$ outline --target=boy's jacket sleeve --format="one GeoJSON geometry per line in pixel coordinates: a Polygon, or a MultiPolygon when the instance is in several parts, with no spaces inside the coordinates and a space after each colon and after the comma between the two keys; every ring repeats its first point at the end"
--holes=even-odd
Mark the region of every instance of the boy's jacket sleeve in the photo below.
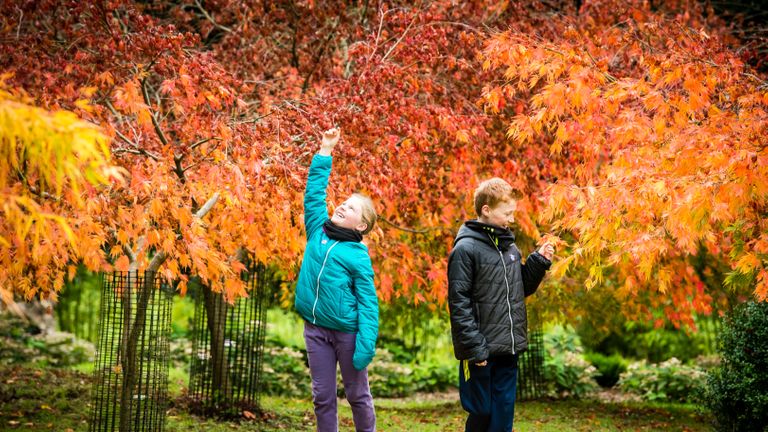
{"type": "Polygon", "coordinates": [[[470,360],[476,362],[481,362],[487,359],[489,355],[489,351],[485,337],[479,330],[478,324],[474,315],[472,301],[473,265],[471,253],[459,243],[449,255],[448,270],[448,299],[451,323],[451,330],[455,357],[460,360],[470,360]]]}
{"type": "Polygon", "coordinates": [[[378,321],[379,313],[378,297],[375,290],[374,281],[374,275],[370,260],[366,253],[363,259],[367,261],[357,270],[353,273],[355,291],[358,307],[358,331],[353,359],[353,365],[357,370],[361,370],[365,369],[374,357],[379,325],[378,321]]]}
{"type": "Polygon", "coordinates": [[[332,157],[316,154],[313,158],[310,167],[304,197],[304,220],[307,237],[308,239],[315,232],[320,229],[328,218],[327,204],[326,199],[327,194],[326,190],[332,165],[332,157]]]}
{"type": "Polygon", "coordinates": [[[521,269],[525,297],[529,296],[536,292],[539,285],[544,277],[546,272],[551,267],[551,261],[536,251],[528,256],[526,262],[521,269]]]}

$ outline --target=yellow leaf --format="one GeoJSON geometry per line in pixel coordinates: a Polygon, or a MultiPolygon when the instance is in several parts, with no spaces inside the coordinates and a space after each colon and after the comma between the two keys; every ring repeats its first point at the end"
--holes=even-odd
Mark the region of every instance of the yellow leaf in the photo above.
{"type": "Polygon", "coordinates": [[[760,261],[753,253],[748,253],[743,255],[736,264],[735,267],[738,271],[745,274],[749,274],[761,265],[760,261]]]}
{"type": "Polygon", "coordinates": [[[457,140],[462,143],[468,143],[469,141],[469,136],[468,131],[467,131],[463,129],[458,131],[457,130],[456,136],[457,140]]]}

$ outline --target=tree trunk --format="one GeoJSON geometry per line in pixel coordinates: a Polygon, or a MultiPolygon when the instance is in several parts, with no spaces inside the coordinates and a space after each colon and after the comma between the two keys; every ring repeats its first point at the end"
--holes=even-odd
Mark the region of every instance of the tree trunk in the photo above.
{"type": "Polygon", "coordinates": [[[214,403],[231,399],[232,393],[231,383],[229,377],[228,361],[225,344],[225,332],[227,313],[229,305],[225,302],[222,294],[213,293],[208,287],[203,288],[204,296],[204,302],[206,310],[207,324],[210,335],[210,344],[212,383],[212,395],[214,403]]]}
{"type": "MultiPolygon", "coordinates": [[[[123,377],[120,404],[120,417],[119,428],[120,432],[129,432],[131,428],[131,417],[133,405],[134,387],[136,383],[137,361],[137,347],[140,336],[143,332],[145,326],[147,307],[154,289],[155,271],[145,271],[144,278],[135,290],[136,302],[135,317],[131,326],[132,308],[132,288],[131,277],[122,295],[123,309],[123,321],[124,325],[120,358],[123,377]]],[[[137,276],[135,282],[139,281],[137,276]]]]}
{"type": "MultiPolygon", "coordinates": [[[[133,281],[139,282],[138,273],[138,260],[136,254],[128,247],[124,246],[126,253],[131,259],[128,275],[128,282],[122,295],[123,309],[123,332],[121,343],[119,360],[121,364],[123,377],[120,402],[119,432],[127,432],[131,430],[131,417],[133,405],[133,388],[136,384],[137,354],[136,350],[140,336],[144,330],[148,303],[155,288],[155,281],[156,273],[168,257],[164,251],[157,252],[152,258],[144,272],[144,277],[141,284],[136,288],[136,303],[135,318],[131,326],[132,309],[131,305],[132,285],[133,281]]],[[[208,213],[218,200],[219,194],[215,193],[196,213],[195,217],[201,219],[208,213]]],[[[137,253],[144,253],[143,248],[144,239],[140,238],[137,242],[137,253]]]]}

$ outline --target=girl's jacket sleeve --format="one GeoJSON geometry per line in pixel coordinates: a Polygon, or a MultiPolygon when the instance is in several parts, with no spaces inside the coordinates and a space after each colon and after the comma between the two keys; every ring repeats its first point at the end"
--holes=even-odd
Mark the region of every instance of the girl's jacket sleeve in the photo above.
{"type": "Polygon", "coordinates": [[[358,307],[358,331],[355,349],[353,356],[353,366],[358,370],[364,370],[373,358],[375,354],[375,347],[378,335],[378,323],[379,313],[378,298],[375,290],[374,281],[374,274],[368,254],[366,252],[361,259],[363,261],[353,274],[353,278],[358,307]]]}
{"type": "Polygon", "coordinates": [[[307,238],[310,238],[316,231],[320,229],[328,218],[327,203],[326,201],[328,181],[332,166],[332,157],[316,154],[313,158],[310,167],[304,197],[304,220],[307,238]]]}

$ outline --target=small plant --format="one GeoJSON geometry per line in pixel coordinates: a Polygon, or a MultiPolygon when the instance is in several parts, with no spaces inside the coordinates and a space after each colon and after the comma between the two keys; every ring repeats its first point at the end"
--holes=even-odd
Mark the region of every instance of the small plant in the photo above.
{"type": "Polygon", "coordinates": [[[598,374],[595,378],[598,384],[602,387],[611,388],[618,382],[621,374],[627,370],[628,362],[618,354],[616,354],[609,356],[599,353],[587,353],[585,356],[588,361],[597,369],[598,374]]]}
{"type": "Polygon", "coordinates": [[[547,391],[551,397],[582,397],[597,389],[594,378],[597,374],[597,369],[585,360],[580,339],[573,328],[569,326],[564,327],[557,325],[544,334],[545,353],[544,366],[544,378],[547,383],[547,391]]]}
{"type": "Polygon", "coordinates": [[[762,432],[768,429],[768,302],[750,302],[738,308],[732,316],[726,321],[720,336],[722,361],[720,366],[713,369],[707,379],[707,386],[704,392],[703,403],[713,413],[717,429],[721,431],[733,431],[762,432]]]}
{"type": "Polygon", "coordinates": [[[645,361],[636,362],[629,365],[626,372],[622,373],[618,383],[620,388],[624,391],[637,394],[649,401],[661,401],[692,402],[700,391],[705,379],[705,373],[697,367],[684,365],[676,358],[672,358],[664,362],[657,364],[649,364],[645,361]]]}

